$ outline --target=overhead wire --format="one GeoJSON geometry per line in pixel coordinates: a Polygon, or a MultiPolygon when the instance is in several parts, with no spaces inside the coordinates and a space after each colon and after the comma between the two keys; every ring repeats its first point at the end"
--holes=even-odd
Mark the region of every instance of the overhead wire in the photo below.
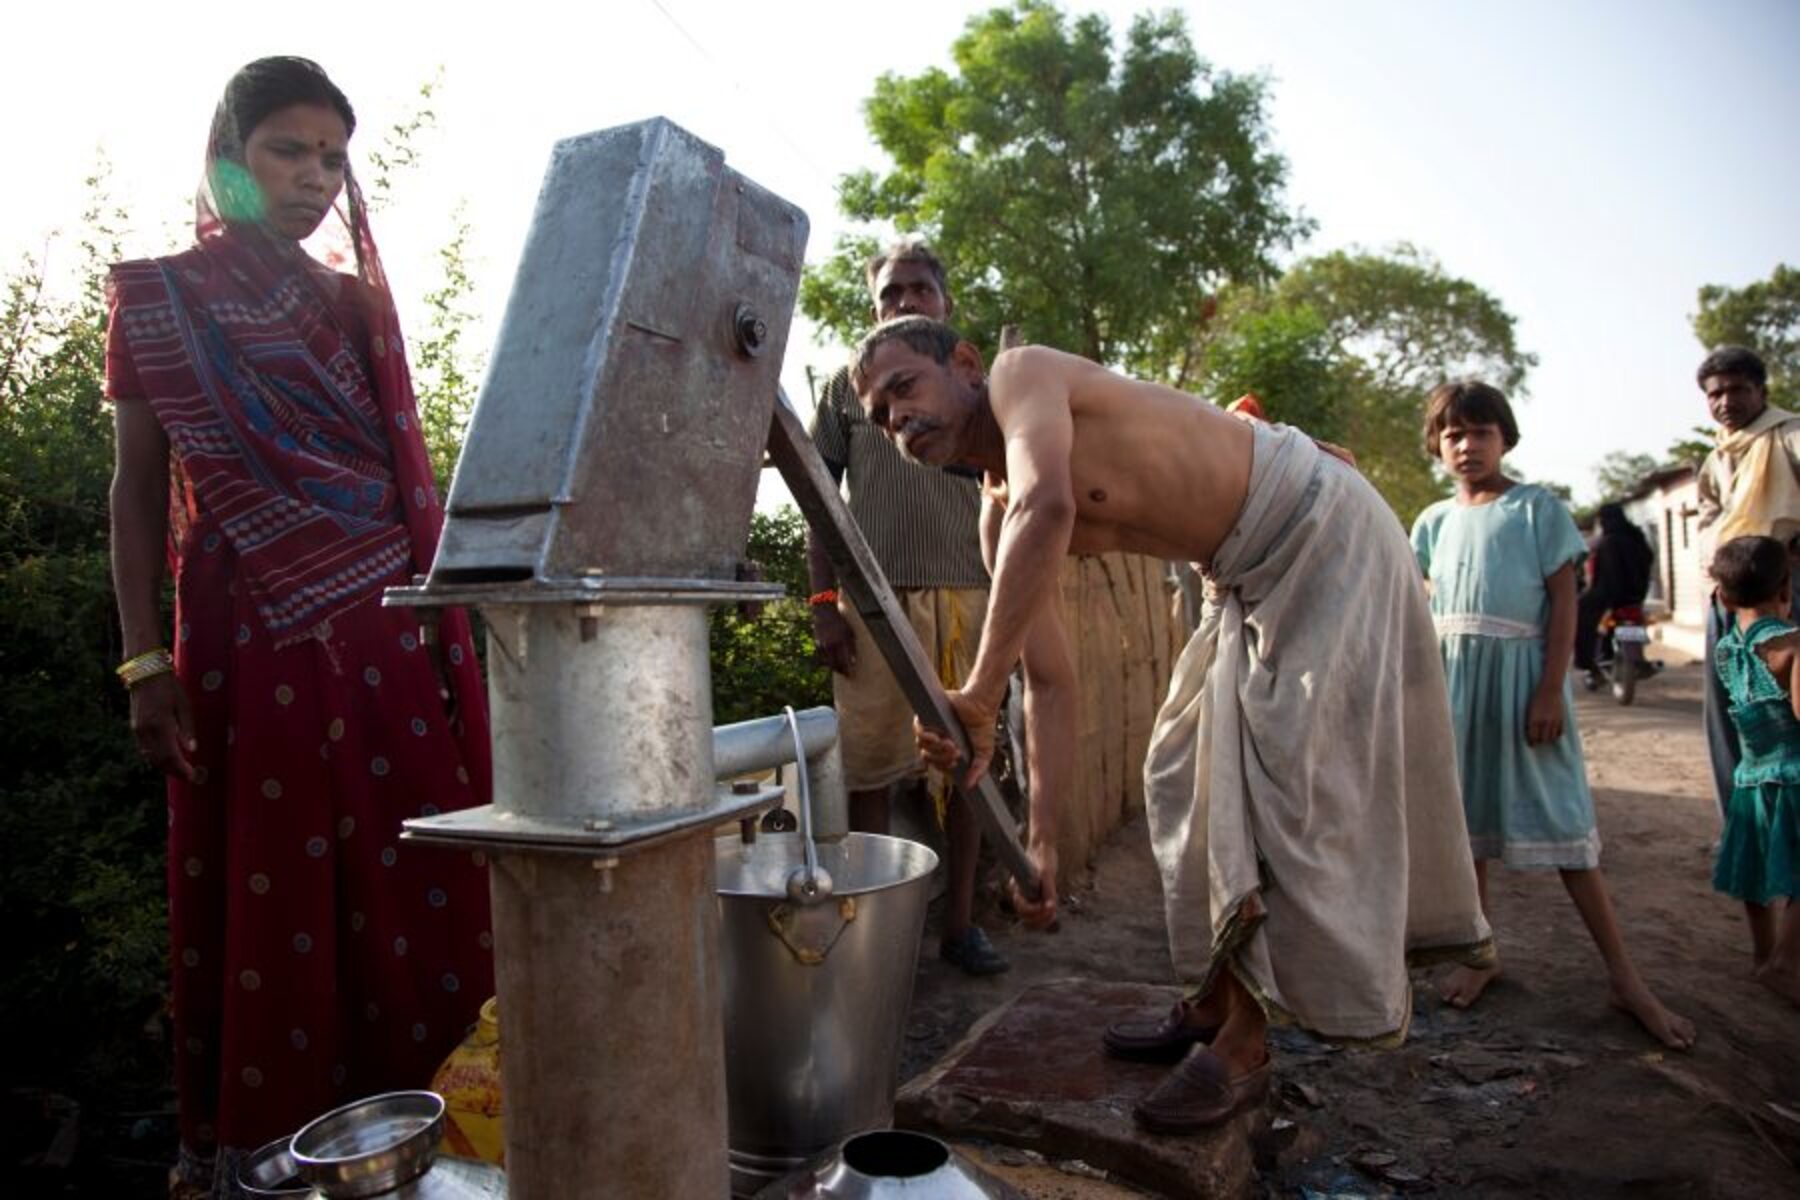
{"type": "MultiPolygon", "coordinates": [[[[733,90],[745,99],[752,98],[750,89],[745,86],[740,78],[687,28],[675,16],[661,0],[645,0],[719,75],[728,80],[733,90]]],[[[763,123],[785,145],[790,149],[801,164],[814,175],[815,181],[835,191],[835,180],[809,156],[794,138],[790,136],[780,122],[766,114],[769,109],[765,107],[765,115],[761,118],[763,123]]]]}

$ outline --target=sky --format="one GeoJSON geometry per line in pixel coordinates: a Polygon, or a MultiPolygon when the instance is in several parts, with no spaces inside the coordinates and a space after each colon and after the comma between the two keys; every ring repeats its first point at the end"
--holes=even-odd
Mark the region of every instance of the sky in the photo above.
{"type": "MultiPolygon", "coordinates": [[[[1540,356],[1518,409],[1523,438],[1511,461],[1529,478],[1559,481],[1592,499],[1594,466],[1612,450],[1657,455],[1706,418],[1692,372],[1703,352],[1688,326],[1701,284],[1745,285],[1799,259],[1800,4],[1785,0],[1512,0],[1265,0],[1255,3],[1183,2],[1195,48],[1218,69],[1268,78],[1270,140],[1290,163],[1286,198],[1318,223],[1296,255],[1413,243],[1496,296],[1518,319],[1519,344],[1540,356]]],[[[349,95],[360,119],[352,157],[363,164],[382,131],[415,109],[419,85],[442,74],[433,106],[439,122],[374,227],[414,341],[421,335],[422,294],[437,285],[436,256],[459,208],[468,221],[481,346],[497,329],[551,145],[561,137],[662,115],[723,149],[732,167],[805,209],[811,221],[808,261],[825,258],[841,230],[834,185],[843,172],[886,163],[864,128],[862,105],[876,76],[950,65],[950,45],[981,4],[923,0],[908,6],[840,0],[755,5],[714,0],[604,0],[592,4],[375,1],[313,7],[95,0],[83,4],[13,6],[0,56],[0,112],[8,113],[6,186],[0,187],[0,272],[29,252],[67,270],[87,178],[104,155],[111,199],[130,214],[129,254],[165,253],[185,244],[207,126],[224,82],[240,64],[267,53],[315,57],[349,95]]],[[[805,405],[807,365],[828,372],[844,355],[797,318],[782,375],[789,394],[805,405]]],[[[1070,0],[1071,11],[1104,11],[1119,38],[1147,4],[1070,0]]]]}

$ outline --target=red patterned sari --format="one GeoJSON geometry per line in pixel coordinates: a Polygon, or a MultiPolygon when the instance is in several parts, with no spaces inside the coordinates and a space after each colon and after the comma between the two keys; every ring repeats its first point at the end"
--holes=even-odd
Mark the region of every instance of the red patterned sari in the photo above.
{"type": "Polygon", "coordinates": [[[441,520],[391,303],[369,282],[328,271],[295,248],[249,229],[202,225],[200,244],[180,255],[114,267],[107,390],[120,403],[149,403],[168,437],[177,470],[171,552],[177,583],[176,671],[194,707],[197,779],[169,781],[169,886],[174,1018],[184,1166],[193,1182],[232,1171],[235,1158],[352,1097],[427,1084],[435,1065],[459,1040],[493,987],[485,864],[468,854],[400,844],[402,819],[487,802],[491,770],[484,694],[464,614],[445,613],[440,634],[454,700],[447,705],[414,613],[380,607],[381,592],[429,566],[441,520]]]}

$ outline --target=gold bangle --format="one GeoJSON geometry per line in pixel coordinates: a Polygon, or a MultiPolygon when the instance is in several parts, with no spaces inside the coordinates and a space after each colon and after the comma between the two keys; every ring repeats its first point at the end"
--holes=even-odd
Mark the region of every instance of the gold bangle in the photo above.
{"type": "Polygon", "coordinates": [[[123,684],[130,690],[146,680],[174,671],[174,663],[170,651],[165,647],[157,647],[126,660],[114,670],[123,684]]]}

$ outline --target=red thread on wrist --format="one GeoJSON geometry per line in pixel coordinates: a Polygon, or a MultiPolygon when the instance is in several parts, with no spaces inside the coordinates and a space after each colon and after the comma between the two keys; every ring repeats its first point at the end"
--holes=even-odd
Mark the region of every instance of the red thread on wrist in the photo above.
{"type": "Polygon", "coordinates": [[[812,607],[827,606],[835,606],[839,599],[839,593],[837,589],[825,589],[812,594],[808,599],[808,605],[812,607]]]}

